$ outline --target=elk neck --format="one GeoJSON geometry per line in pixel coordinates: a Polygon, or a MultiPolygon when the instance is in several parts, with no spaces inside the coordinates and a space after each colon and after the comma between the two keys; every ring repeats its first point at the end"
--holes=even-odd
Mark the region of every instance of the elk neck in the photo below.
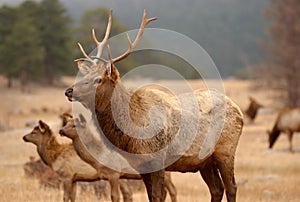
{"type": "MultiPolygon", "coordinates": [[[[72,140],[73,142],[74,147],[76,151],[76,152],[80,158],[91,165],[93,166],[91,167],[97,168],[98,163],[97,161],[90,153],[83,142],[82,142],[78,136],[72,140]]],[[[89,143],[88,141],[87,145],[89,143]]]]}
{"type": "Polygon", "coordinates": [[[278,122],[277,120],[271,131],[269,135],[269,146],[271,149],[279,136],[281,131],[279,130],[277,124],[278,126],[278,122]]]}
{"type": "Polygon", "coordinates": [[[112,109],[119,113],[118,115],[122,116],[122,113],[125,111],[121,109],[130,99],[130,93],[120,82],[116,88],[114,88],[114,95],[111,95],[109,102],[104,102],[98,99],[100,99],[96,94],[95,103],[95,114],[93,114],[95,122],[95,125],[99,125],[102,131],[99,131],[100,133],[105,135],[108,140],[114,145],[121,149],[123,149],[123,142],[128,141],[129,141],[130,137],[125,134],[120,130],[115,121],[113,114],[112,109]],[[114,96],[114,98],[118,100],[118,104],[115,105],[113,109],[112,105],[112,101],[111,103],[112,96],[114,96]]]}
{"type": "Polygon", "coordinates": [[[52,131],[48,131],[48,133],[51,133],[50,138],[47,140],[42,144],[37,147],[37,150],[43,162],[49,166],[51,166],[60,154],[61,153],[62,147],[58,142],[55,137],[53,133],[52,135],[52,131]]]}
{"type": "Polygon", "coordinates": [[[149,153],[160,150],[167,143],[163,141],[165,128],[160,131],[157,131],[155,136],[147,138],[138,138],[132,135],[144,135],[138,130],[148,125],[151,120],[148,115],[150,109],[155,103],[157,97],[153,99],[144,95],[143,96],[144,91],[137,91],[132,95],[125,87],[120,84],[115,88],[113,96],[113,102],[109,101],[104,110],[100,110],[104,108],[97,106],[95,107],[94,120],[96,125],[99,125],[100,129],[99,134],[104,134],[107,139],[102,139],[107,146],[108,141],[121,150],[133,153],[149,153]]]}

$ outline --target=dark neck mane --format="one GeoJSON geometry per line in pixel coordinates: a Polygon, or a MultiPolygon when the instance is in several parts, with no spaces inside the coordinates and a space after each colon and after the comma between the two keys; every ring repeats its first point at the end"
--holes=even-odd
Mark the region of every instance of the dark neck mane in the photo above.
{"type": "Polygon", "coordinates": [[[48,165],[48,166],[52,166],[53,163],[57,158],[60,154],[63,148],[62,145],[59,144],[54,135],[53,133],[52,135],[52,131],[48,131],[48,133],[51,133],[50,138],[43,144],[38,146],[37,149],[40,156],[44,163],[48,165]]]}

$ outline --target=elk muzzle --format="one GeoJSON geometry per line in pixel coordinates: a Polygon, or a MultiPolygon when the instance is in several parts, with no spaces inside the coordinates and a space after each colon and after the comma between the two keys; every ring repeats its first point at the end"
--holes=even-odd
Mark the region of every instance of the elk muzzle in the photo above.
{"type": "Polygon", "coordinates": [[[59,132],[59,133],[61,136],[65,136],[65,134],[64,130],[60,129],[59,132]]]}
{"type": "Polygon", "coordinates": [[[28,138],[27,140],[27,135],[25,135],[24,137],[23,135],[23,139],[25,142],[29,142],[28,138]]]}
{"type": "Polygon", "coordinates": [[[65,96],[67,97],[70,102],[72,102],[73,92],[73,88],[68,88],[65,92],[65,96]]]}

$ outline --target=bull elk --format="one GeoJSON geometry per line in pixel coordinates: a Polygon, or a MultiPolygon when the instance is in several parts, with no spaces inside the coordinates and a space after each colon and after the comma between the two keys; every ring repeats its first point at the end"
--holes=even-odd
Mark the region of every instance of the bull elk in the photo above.
{"type": "Polygon", "coordinates": [[[147,25],[156,18],[147,18],[145,9],[140,28],[133,43],[128,36],[129,49],[117,58],[112,58],[109,46],[107,46],[109,61],[100,57],[108,39],[112,21],[112,12],[110,12],[106,33],[103,40],[99,43],[93,30],[93,38],[97,46],[97,55],[89,57],[79,43],[79,47],[85,57],[77,60],[78,67],[83,77],[66,90],[65,94],[69,101],[73,102],[78,101],[86,108],[91,111],[95,124],[100,126],[99,129],[110,143],[115,146],[128,161],[130,165],[141,173],[150,202],[162,202],[166,193],[163,187],[164,171],[193,172],[200,171],[201,175],[206,183],[211,194],[211,201],[218,202],[222,200],[225,186],[227,202],[235,202],[237,188],[234,175],[234,162],[236,150],[243,125],[243,116],[239,107],[230,99],[226,96],[217,92],[208,90],[196,90],[192,93],[186,93],[177,97],[157,89],[147,88],[141,88],[132,93],[121,82],[118,70],[115,64],[129,56],[140,40],[147,25]],[[142,129],[153,123],[161,127],[154,136],[149,137],[142,129]],[[189,102],[192,97],[196,100],[192,110],[186,111],[182,109],[178,99],[189,102]],[[154,158],[144,161],[143,157],[137,157],[152,153],[154,158]],[[184,142],[192,142],[187,149],[183,150],[184,142]],[[128,154],[136,154],[136,158],[128,158],[128,154]],[[154,106],[164,112],[163,117],[161,111],[152,110],[154,106]],[[147,167],[154,170],[148,173],[144,172],[147,167]],[[207,136],[214,142],[204,142],[207,136]],[[156,169],[161,165],[165,165],[160,169],[156,169]]]}
{"type": "Polygon", "coordinates": [[[271,131],[267,130],[269,143],[269,148],[273,147],[277,139],[282,132],[287,134],[288,135],[289,143],[289,148],[290,152],[293,152],[293,147],[292,142],[293,134],[296,132],[300,132],[300,108],[295,108],[293,109],[284,109],[279,112],[275,123],[271,131]]]}

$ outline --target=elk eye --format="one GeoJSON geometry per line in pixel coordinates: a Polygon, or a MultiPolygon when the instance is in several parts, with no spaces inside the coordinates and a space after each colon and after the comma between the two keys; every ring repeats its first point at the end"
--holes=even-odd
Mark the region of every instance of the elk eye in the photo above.
{"type": "Polygon", "coordinates": [[[101,78],[97,78],[94,80],[94,84],[97,84],[101,82],[103,80],[101,78]]]}

